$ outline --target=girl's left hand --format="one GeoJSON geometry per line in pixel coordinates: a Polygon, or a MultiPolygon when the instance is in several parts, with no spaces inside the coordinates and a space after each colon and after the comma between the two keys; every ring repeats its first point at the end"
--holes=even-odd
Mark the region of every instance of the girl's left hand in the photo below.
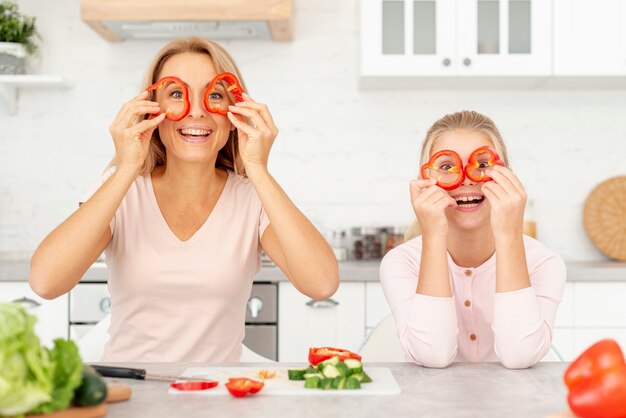
{"type": "Polygon", "coordinates": [[[527,197],[524,187],[516,175],[509,169],[505,167],[497,165],[487,170],[485,174],[491,177],[494,180],[486,182],[482,185],[482,190],[491,205],[491,226],[495,237],[512,237],[521,236],[523,232],[523,224],[525,208],[527,197]]]}
{"type": "Polygon", "coordinates": [[[252,98],[243,92],[244,101],[229,106],[229,110],[228,117],[231,123],[238,129],[239,149],[246,171],[250,171],[254,167],[267,168],[269,154],[274,141],[278,133],[278,129],[275,125],[267,105],[255,102],[252,98]]]}

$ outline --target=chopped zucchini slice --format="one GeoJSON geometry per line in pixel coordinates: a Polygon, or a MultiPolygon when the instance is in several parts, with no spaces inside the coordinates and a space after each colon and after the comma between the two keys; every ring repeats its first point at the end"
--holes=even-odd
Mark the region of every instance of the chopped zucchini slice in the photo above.
{"type": "Polygon", "coordinates": [[[303,376],[304,380],[306,380],[313,377],[319,377],[320,379],[324,378],[323,374],[318,372],[313,372],[315,373],[305,373],[303,376]]]}
{"type": "Polygon", "coordinates": [[[351,370],[352,374],[354,374],[359,373],[363,371],[362,363],[358,360],[354,359],[345,359],[344,362],[347,367],[351,370]]]}
{"type": "Polygon", "coordinates": [[[339,372],[342,376],[349,376],[353,373],[352,372],[349,368],[344,362],[340,362],[336,367],[339,372]]]}
{"type": "Polygon", "coordinates": [[[288,372],[288,376],[289,380],[305,380],[305,373],[306,375],[308,369],[289,369],[288,372]]]}
{"type": "Polygon", "coordinates": [[[341,376],[341,374],[338,370],[336,366],[331,364],[326,364],[323,368],[322,372],[325,377],[333,379],[338,376],[341,376]]]}
{"type": "Polygon", "coordinates": [[[363,372],[354,374],[351,376],[353,377],[359,381],[361,383],[368,383],[372,382],[372,380],[367,373],[366,374],[364,370],[363,372]]]}
{"type": "Polygon", "coordinates": [[[357,379],[352,376],[348,377],[345,383],[345,389],[359,389],[361,388],[361,384],[360,383],[357,379]]]}
{"type": "Polygon", "coordinates": [[[319,388],[320,386],[321,378],[318,376],[314,376],[305,380],[304,388],[319,388]]]}
{"type": "Polygon", "coordinates": [[[321,380],[319,386],[320,389],[327,390],[332,389],[332,387],[333,379],[327,378],[325,378],[321,380]]]}
{"type": "Polygon", "coordinates": [[[336,389],[340,390],[344,389],[347,379],[346,377],[342,376],[337,376],[337,377],[333,379],[333,381],[332,385],[334,389],[336,389]]]}

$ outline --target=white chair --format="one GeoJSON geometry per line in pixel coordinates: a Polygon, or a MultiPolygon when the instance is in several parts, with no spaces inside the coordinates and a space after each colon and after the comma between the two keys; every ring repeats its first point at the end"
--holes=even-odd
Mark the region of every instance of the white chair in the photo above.
{"type": "MultiPolygon", "coordinates": [[[[110,315],[108,315],[100,321],[86,334],[77,342],[80,354],[84,362],[99,362],[102,358],[104,347],[109,338],[108,331],[107,333],[110,323],[110,315]]],[[[244,345],[242,343],[242,354],[240,362],[275,362],[254,352],[244,345]]]]}
{"type": "Polygon", "coordinates": [[[359,352],[365,361],[370,362],[406,362],[407,360],[396,333],[395,321],[392,315],[388,315],[373,330],[363,343],[359,352]]]}

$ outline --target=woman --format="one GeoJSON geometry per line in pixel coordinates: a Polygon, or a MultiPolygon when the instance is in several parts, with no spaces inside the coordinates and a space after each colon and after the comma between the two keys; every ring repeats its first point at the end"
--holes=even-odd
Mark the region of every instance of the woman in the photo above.
{"type": "Polygon", "coordinates": [[[338,265],[331,249],[319,232],[295,206],[267,170],[268,156],[278,131],[267,107],[241,92],[246,87],[241,83],[236,99],[225,87],[235,86],[215,79],[218,73],[229,72],[242,79],[230,54],[217,44],[198,38],[172,41],[159,52],[149,68],[144,85],[148,90],[123,105],[110,128],[116,151],[114,160],[97,191],[41,243],[31,260],[30,285],[40,296],[51,299],[70,291],[100,254],[105,250],[112,303],[110,339],[105,348],[103,361],[157,361],[224,362],[239,361],[244,334],[245,312],[253,277],[259,269],[261,248],[277,264],[299,291],[314,299],[329,298],[338,288],[338,265]],[[181,113],[167,100],[184,101],[187,105],[181,113]],[[212,102],[222,102],[215,109],[212,102]]]}
{"type": "Polygon", "coordinates": [[[537,241],[522,234],[526,193],[517,176],[510,170],[505,146],[499,131],[490,119],[476,112],[463,111],[445,116],[430,128],[422,145],[421,160],[425,173],[434,178],[422,178],[410,182],[411,201],[422,235],[407,241],[387,254],[383,260],[380,271],[382,285],[396,322],[398,335],[407,357],[415,363],[429,367],[445,367],[454,361],[469,362],[500,362],[507,368],[526,368],[538,362],[550,349],[554,319],[565,285],[565,266],[561,258],[537,241]],[[458,153],[458,163],[448,161],[434,162],[429,160],[436,155],[450,156],[458,153]],[[483,171],[482,177],[466,175],[461,165],[483,171]],[[469,158],[482,153],[493,158],[491,163],[469,158]]]}

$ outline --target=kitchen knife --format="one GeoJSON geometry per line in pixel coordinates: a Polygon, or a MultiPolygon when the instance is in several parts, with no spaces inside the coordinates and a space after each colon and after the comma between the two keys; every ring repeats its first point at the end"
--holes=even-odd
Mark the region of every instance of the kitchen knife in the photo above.
{"type": "Polygon", "coordinates": [[[101,376],[105,377],[126,378],[140,380],[154,380],[165,381],[186,380],[203,381],[212,380],[202,377],[192,377],[178,376],[158,375],[148,374],[145,369],[111,366],[93,365],[91,365],[101,376]]]}

